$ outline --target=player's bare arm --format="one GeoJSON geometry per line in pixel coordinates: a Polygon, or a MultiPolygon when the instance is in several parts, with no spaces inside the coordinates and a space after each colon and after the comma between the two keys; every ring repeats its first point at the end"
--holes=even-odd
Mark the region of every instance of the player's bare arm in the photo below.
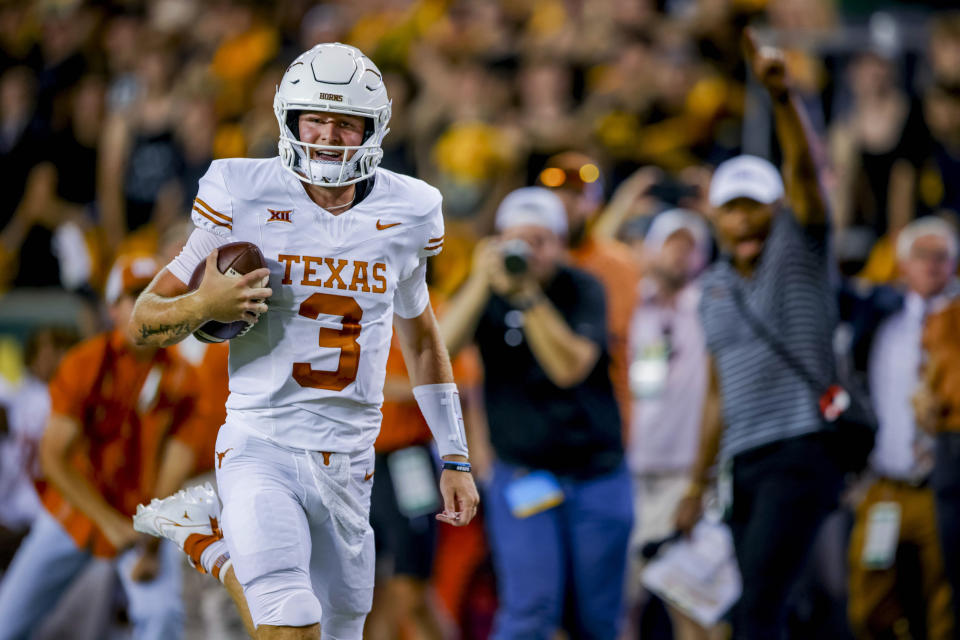
{"type": "Polygon", "coordinates": [[[233,322],[241,320],[255,323],[261,314],[267,311],[265,300],[273,294],[271,288],[255,286],[270,274],[268,269],[259,269],[237,278],[225,276],[217,270],[217,249],[207,256],[204,277],[199,287],[194,291],[167,270],[163,269],[138,299],[128,327],[129,336],[136,345],[166,347],[180,342],[207,321],[233,322]]]}
{"type": "Polygon", "coordinates": [[[783,165],[782,170],[787,198],[796,217],[804,225],[825,225],[827,212],[826,200],[820,181],[814,154],[814,133],[804,110],[790,89],[783,52],[773,47],[759,47],[752,30],[748,28],[744,32],[743,45],[744,54],[757,79],[769,93],[772,100],[777,137],[783,153],[783,165]]]}
{"type": "MultiPolygon", "coordinates": [[[[412,318],[395,317],[394,322],[412,385],[427,422],[438,441],[443,459],[450,462],[467,462],[467,455],[445,452],[444,438],[439,435],[444,429],[463,429],[461,417],[459,426],[438,424],[452,415],[450,410],[439,416],[432,415],[419,391],[453,384],[453,376],[449,356],[431,306],[427,306],[420,315],[412,318]]],[[[466,526],[475,517],[479,501],[479,496],[472,475],[466,472],[444,468],[440,481],[440,489],[444,502],[444,511],[436,516],[438,520],[456,526],[466,526]]],[[[466,453],[465,441],[461,450],[466,453]]],[[[459,399],[457,399],[457,412],[459,412],[459,399]]]]}

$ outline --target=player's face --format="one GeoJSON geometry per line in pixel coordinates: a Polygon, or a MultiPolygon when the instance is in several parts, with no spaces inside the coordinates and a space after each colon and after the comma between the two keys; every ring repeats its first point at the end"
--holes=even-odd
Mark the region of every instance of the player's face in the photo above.
{"type": "Polygon", "coordinates": [[[711,217],[720,240],[727,250],[731,252],[736,263],[745,264],[753,264],[759,257],[771,228],[775,207],[771,204],[764,204],[748,198],[737,198],[714,209],[711,217]]]}
{"type": "MultiPolygon", "coordinates": [[[[299,137],[302,142],[319,145],[340,146],[358,146],[363,142],[364,124],[363,117],[321,111],[317,112],[308,111],[301,113],[298,120],[299,128],[299,137]]],[[[310,148],[311,159],[323,161],[342,161],[344,152],[340,150],[329,149],[321,150],[310,148]]],[[[347,160],[351,159],[356,150],[347,150],[347,160]]]]}

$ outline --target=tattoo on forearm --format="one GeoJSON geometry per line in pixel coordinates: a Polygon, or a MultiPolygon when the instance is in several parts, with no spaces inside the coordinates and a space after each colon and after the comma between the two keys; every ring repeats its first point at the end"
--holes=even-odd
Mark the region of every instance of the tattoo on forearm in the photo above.
{"type": "Polygon", "coordinates": [[[152,326],[144,324],[140,326],[140,338],[145,341],[154,336],[159,335],[163,335],[170,339],[177,339],[187,336],[191,331],[190,323],[185,322],[174,324],[163,324],[152,326]]]}

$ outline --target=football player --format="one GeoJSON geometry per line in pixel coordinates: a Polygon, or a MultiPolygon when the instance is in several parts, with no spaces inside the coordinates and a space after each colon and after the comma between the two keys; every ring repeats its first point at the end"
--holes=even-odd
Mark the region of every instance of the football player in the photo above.
{"type": "Polygon", "coordinates": [[[210,572],[225,583],[255,638],[356,638],[360,639],[374,584],[374,545],[368,517],[386,362],[395,325],[419,405],[444,460],[440,486],[444,507],[437,519],[455,526],[465,526],[475,515],[479,499],[469,468],[459,400],[447,353],[430,305],[425,279],[426,259],[440,252],[444,236],[440,192],[421,181],[378,168],[392,110],[380,71],[360,50],[342,44],[320,44],[298,57],[285,72],[274,99],[280,131],[278,158],[215,160],[201,181],[192,216],[196,227],[182,253],[159,274],[139,299],[128,330],[139,343],[164,346],[176,343],[207,322],[247,320],[255,326],[230,344],[228,416],[218,435],[216,469],[222,512],[213,490],[197,487],[143,507],[135,520],[137,529],[176,540],[199,570],[210,572]],[[234,279],[219,273],[216,264],[218,246],[244,240],[260,246],[269,266],[234,279]],[[190,292],[187,283],[196,266],[206,260],[200,288],[190,292]]]}

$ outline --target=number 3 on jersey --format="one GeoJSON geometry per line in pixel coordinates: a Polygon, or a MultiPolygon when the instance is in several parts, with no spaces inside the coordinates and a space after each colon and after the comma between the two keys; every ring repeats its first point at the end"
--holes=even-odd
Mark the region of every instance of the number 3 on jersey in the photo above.
{"type": "Polygon", "coordinates": [[[319,347],[328,348],[337,348],[341,349],[337,371],[314,370],[308,363],[293,363],[293,377],[301,386],[335,391],[340,391],[353,382],[357,377],[361,348],[357,340],[361,331],[360,320],[364,312],[354,298],[322,293],[314,293],[300,304],[299,315],[316,320],[320,314],[342,317],[342,329],[319,328],[319,347]]]}

